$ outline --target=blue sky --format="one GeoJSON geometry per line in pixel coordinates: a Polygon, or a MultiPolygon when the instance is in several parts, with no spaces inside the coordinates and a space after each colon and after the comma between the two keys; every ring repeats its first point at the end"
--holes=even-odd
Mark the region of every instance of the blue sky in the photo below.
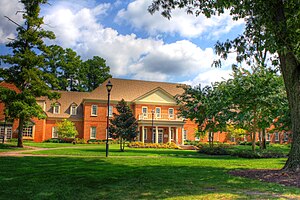
{"type": "MultiPolygon", "coordinates": [[[[217,40],[224,41],[233,38],[242,32],[243,26],[243,21],[232,21],[228,13],[221,16],[208,19],[203,16],[196,17],[191,15],[187,15],[184,10],[174,10],[171,20],[164,18],[158,13],[152,15],[147,12],[147,8],[150,4],[151,0],[111,0],[107,1],[91,0],[49,0],[49,4],[43,5],[41,11],[45,24],[44,28],[53,31],[56,35],[56,39],[47,43],[60,45],[65,48],[72,48],[85,60],[97,56],[103,57],[111,68],[112,77],[159,81],[187,83],[194,85],[201,83],[202,85],[228,78],[231,71],[231,65],[235,62],[234,55],[230,56],[221,69],[212,68],[211,63],[218,57],[214,54],[213,47],[217,40]]],[[[0,12],[10,17],[19,23],[23,22],[21,16],[15,15],[16,11],[22,9],[22,5],[16,0],[0,0],[0,12]]],[[[15,26],[2,16],[0,22],[0,51],[4,54],[7,50],[4,46],[8,38],[13,38],[15,34],[15,26]]]]}

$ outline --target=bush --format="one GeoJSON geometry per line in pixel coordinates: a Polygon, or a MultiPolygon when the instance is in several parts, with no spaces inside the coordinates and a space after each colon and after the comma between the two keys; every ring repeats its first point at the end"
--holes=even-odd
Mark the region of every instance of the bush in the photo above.
{"type": "Polygon", "coordinates": [[[53,138],[49,139],[42,142],[49,143],[73,143],[74,141],[74,139],[70,138],[58,139],[60,138],[53,138]]]}
{"type": "Polygon", "coordinates": [[[282,152],[266,150],[258,150],[255,152],[249,149],[245,150],[241,149],[233,148],[231,146],[227,145],[216,145],[215,147],[211,148],[207,145],[206,144],[202,144],[199,146],[199,153],[202,153],[210,155],[228,155],[235,156],[243,158],[278,158],[287,157],[287,155],[282,152]]]}
{"type": "Polygon", "coordinates": [[[133,148],[153,148],[170,149],[179,149],[181,148],[174,143],[173,142],[161,144],[161,143],[158,144],[154,143],[148,143],[136,142],[132,142],[128,144],[128,147],[133,148]]]}
{"type": "Polygon", "coordinates": [[[80,138],[76,138],[75,142],[78,144],[86,144],[87,143],[86,140],[80,138]]]}

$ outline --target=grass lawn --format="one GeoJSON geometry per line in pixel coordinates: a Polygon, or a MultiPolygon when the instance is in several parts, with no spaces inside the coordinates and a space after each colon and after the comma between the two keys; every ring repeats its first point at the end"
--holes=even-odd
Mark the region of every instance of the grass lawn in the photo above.
{"type": "Polygon", "coordinates": [[[261,199],[300,198],[300,189],[231,176],[226,173],[231,169],[280,169],[287,160],[283,159],[245,159],[227,156],[205,156],[193,151],[148,149],[130,149],[126,148],[124,153],[118,152],[118,145],[111,145],[109,157],[105,159],[105,145],[78,145],[54,144],[53,147],[61,147],[70,146],[70,148],[49,150],[34,152],[40,154],[49,154],[49,157],[0,157],[0,199],[242,199],[261,199]],[[75,157],[50,157],[58,154],[75,155],[75,157]]]}
{"type": "Polygon", "coordinates": [[[0,153],[3,152],[16,151],[21,150],[25,150],[28,148],[19,148],[15,146],[17,145],[9,143],[8,144],[6,143],[2,144],[4,143],[0,143],[0,153]]]}

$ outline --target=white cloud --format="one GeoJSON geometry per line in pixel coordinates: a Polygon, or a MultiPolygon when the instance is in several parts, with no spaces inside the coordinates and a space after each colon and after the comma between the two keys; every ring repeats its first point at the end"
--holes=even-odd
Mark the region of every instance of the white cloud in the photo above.
{"type": "Polygon", "coordinates": [[[23,21],[22,16],[22,14],[17,14],[16,15],[17,11],[22,11],[23,7],[21,3],[20,4],[18,0],[1,0],[0,3],[0,14],[1,12],[0,21],[0,44],[6,43],[9,41],[8,38],[13,39],[15,38],[15,36],[17,25],[10,21],[6,18],[3,16],[6,16],[18,24],[22,25],[23,21]]]}
{"type": "Polygon", "coordinates": [[[218,38],[222,34],[227,33],[233,28],[242,24],[243,24],[243,20],[233,21],[231,17],[228,12],[220,16],[213,16],[209,19],[202,15],[197,17],[193,15],[188,15],[184,9],[176,9],[172,11],[172,18],[169,20],[161,16],[161,15],[158,11],[152,15],[146,10],[150,4],[148,0],[135,0],[128,5],[126,9],[125,8],[119,11],[115,21],[119,23],[126,23],[130,24],[134,28],[140,30],[146,31],[149,35],[155,35],[161,33],[178,34],[183,37],[193,38],[194,37],[204,36],[204,34],[209,38],[213,37],[218,38]]]}
{"type": "MultiPolygon", "coordinates": [[[[202,49],[188,40],[182,40],[168,44],[164,43],[161,39],[147,38],[143,39],[138,37],[134,34],[123,35],[111,28],[106,28],[99,24],[96,17],[99,14],[93,9],[83,8],[75,11],[64,7],[58,9],[48,10],[48,14],[45,17],[45,22],[50,25],[45,28],[49,28],[56,33],[57,38],[55,42],[65,47],[71,48],[77,51],[84,59],[91,58],[96,55],[102,57],[107,60],[107,64],[111,67],[111,72],[114,77],[128,77],[136,79],[177,82],[180,80],[188,80],[194,85],[200,82],[207,85],[229,73],[223,69],[215,69],[211,72],[211,65],[216,56],[211,48],[202,49]]],[[[103,14],[109,6],[102,10],[103,14]]]]}

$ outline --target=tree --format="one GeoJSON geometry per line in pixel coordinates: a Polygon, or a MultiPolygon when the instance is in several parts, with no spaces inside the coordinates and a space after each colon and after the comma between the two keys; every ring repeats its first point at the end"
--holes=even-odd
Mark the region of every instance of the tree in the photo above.
{"type": "Polygon", "coordinates": [[[278,76],[273,70],[262,68],[257,68],[251,72],[248,70],[241,68],[234,68],[232,78],[227,81],[224,88],[227,92],[230,104],[227,111],[231,112],[228,119],[240,128],[247,130],[250,134],[252,141],[252,150],[255,151],[256,134],[260,130],[264,130],[269,127],[270,127],[276,117],[277,119],[277,109],[279,109],[280,100],[284,97],[279,98],[280,91],[282,91],[281,77],[278,76]]]}
{"type": "Polygon", "coordinates": [[[85,91],[91,91],[95,89],[102,83],[109,78],[111,78],[109,66],[106,66],[106,61],[98,56],[94,56],[92,59],[88,59],[88,60],[84,62],[81,68],[81,75],[83,80],[82,83],[84,85],[85,91]]]}
{"type": "Polygon", "coordinates": [[[20,11],[25,21],[24,25],[20,25],[7,18],[17,25],[17,37],[6,45],[8,47],[12,49],[12,54],[2,55],[0,57],[1,61],[12,66],[0,69],[0,77],[5,81],[13,84],[20,89],[21,93],[12,92],[5,89],[1,89],[1,96],[7,94],[6,98],[2,99],[5,104],[5,108],[10,117],[15,119],[19,119],[18,136],[18,147],[23,147],[23,127],[25,123],[34,117],[40,118],[45,117],[43,110],[36,102],[36,97],[47,96],[49,99],[58,98],[59,94],[51,91],[45,80],[48,80],[49,74],[43,71],[44,63],[44,57],[42,54],[47,48],[43,40],[46,39],[54,39],[55,35],[51,31],[46,31],[42,28],[43,22],[43,18],[39,17],[40,5],[47,2],[46,0],[20,0],[24,5],[24,11],[20,11]]]}
{"type": "Polygon", "coordinates": [[[114,117],[114,118],[110,120],[111,124],[109,132],[112,134],[113,138],[119,138],[120,142],[120,151],[124,151],[125,145],[125,141],[130,141],[136,137],[138,133],[138,125],[137,121],[132,112],[132,111],[123,98],[116,106],[118,113],[119,114],[113,113],[114,117]]]}
{"type": "Polygon", "coordinates": [[[62,139],[71,138],[75,138],[78,134],[78,133],[74,124],[74,123],[66,119],[65,119],[61,122],[56,123],[57,127],[57,133],[59,138],[62,139]]]}
{"type": "MultiPolygon", "coordinates": [[[[161,0],[154,0],[148,11],[152,13],[161,9],[163,15],[169,18],[171,17],[171,11],[176,8],[186,8],[188,13],[199,15],[203,14],[208,17],[212,15],[221,14],[228,9],[234,20],[244,18],[246,23],[245,30],[242,36],[251,36],[261,38],[263,37],[264,42],[264,47],[272,54],[277,54],[279,59],[281,72],[283,76],[288,99],[292,123],[292,129],[293,135],[291,148],[288,159],[283,170],[300,171],[300,103],[300,47],[300,36],[299,32],[300,22],[300,4],[298,0],[288,0],[290,1],[277,0],[271,1],[259,0],[239,1],[235,0],[211,1],[161,0]]],[[[244,48],[240,43],[232,48],[244,48]]],[[[223,51],[226,52],[226,47],[223,51]]]]}
{"type": "Polygon", "coordinates": [[[179,114],[184,117],[196,122],[198,126],[198,130],[196,132],[197,136],[202,136],[206,133],[208,136],[210,147],[213,147],[214,132],[221,131],[226,128],[226,122],[222,115],[222,110],[224,101],[222,101],[218,88],[213,86],[207,86],[202,89],[200,85],[195,87],[193,87],[184,85],[179,87],[181,87],[184,89],[184,93],[175,97],[178,105],[180,105],[179,110],[179,114]]]}

